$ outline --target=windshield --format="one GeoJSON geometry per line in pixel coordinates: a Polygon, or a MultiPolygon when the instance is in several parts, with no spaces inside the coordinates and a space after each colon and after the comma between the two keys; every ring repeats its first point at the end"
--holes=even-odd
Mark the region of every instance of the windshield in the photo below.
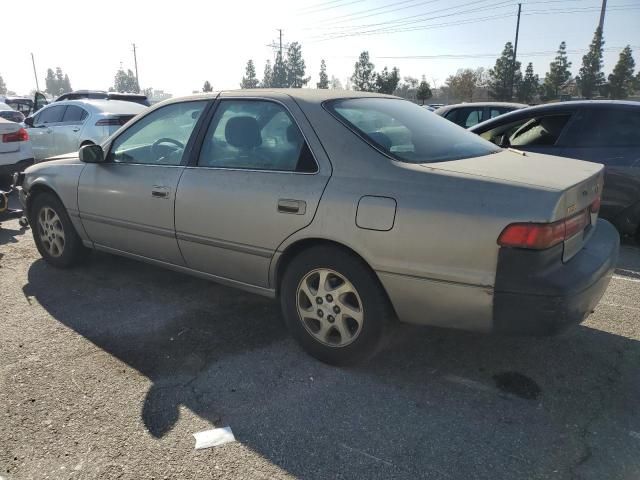
{"type": "Polygon", "coordinates": [[[487,155],[501,150],[498,147],[450,122],[415,104],[405,100],[382,98],[359,98],[330,101],[326,103],[326,108],[337,117],[362,136],[366,141],[398,160],[413,163],[427,163],[447,161],[487,155]]]}

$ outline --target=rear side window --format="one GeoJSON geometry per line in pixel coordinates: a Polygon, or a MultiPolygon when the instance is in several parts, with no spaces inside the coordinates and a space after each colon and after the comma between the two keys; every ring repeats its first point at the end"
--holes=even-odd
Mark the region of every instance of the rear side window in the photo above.
{"type": "Polygon", "coordinates": [[[44,109],[40,114],[38,118],[38,123],[43,124],[54,123],[61,122],[66,108],[66,106],[51,106],[51,107],[44,109]]]}
{"type": "Polygon", "coordinates": [[[562,133],[571,116],[570,114],[562,114],[560,115],[550,115],[533,118],[522,125],[510,135],[509,141],[510,145],[515,147],[536,146],[554,146],[562,133]]]}
{"type": "Polygon", "coordinates": [[[296,123],[283,106],[273,102],[257,100],[223,100],[217,109],[205,137],[198,161],[198,166],[224,168],[302,172],[308,173],[317,171],[317,167],[310,150],[296,123]]]}
{"type": "Polygon", "coordinates": [[[422,107],[405,100],[380,98],[358,98],[331,101],[325,103],[325,108],[369,143],[397,160],[413,163],[424,163],[439,162],[487,155],[501,150],[475,134],[463,130],[449,121],[431,113],[422,107]]]}
{"type": "Polygon", "coordinates": [[[481,122],[482,118],[482,108],[466,107],[468,108],[461,108],[454,110],[445,116],[449,120],[465,128],[468,128],[477,124],[481,122]]]}
{"type": "Polygon", "coordinates": [[[77,106],[73,105],[68,105],[63,117],[62,122],[76,122],[78,123],[83,121],[89,114],[83,109],[77,106]]]}
{"type": "Polygon", "coordinates": [[[588,113],[580,112],[579,124],[568,133],[566,144],[577,147],[640,147],[640,109],[622,108],[618,109],[593,109],[588,113]]]}

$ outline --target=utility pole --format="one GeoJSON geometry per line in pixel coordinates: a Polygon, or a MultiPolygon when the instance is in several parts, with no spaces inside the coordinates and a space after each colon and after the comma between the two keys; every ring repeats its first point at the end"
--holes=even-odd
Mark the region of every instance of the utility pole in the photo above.
{"type": "Polygon", "coordinates": [[[36,91],[39,91],[39,86],[38,81],[37,74],[34,57],[33,53],[31,53],[32,61],[33,68],[36,85],[36,91]]]}
{"type": "Polygon", "coordinates": [[[282,58],[282,29],[278,29],[279,33],[279,49],[280,55],[282,58]]]}
{"type": "Polygon", "coordinates": [[[513,60],[511,72],[511,79],[510,96],[512,100],[513,94],[513,90],[515,78],[515,69],[516,63],[518,42],[520,21],[521,15],[521,3],[519,3],[518,6],[517,22],[515,38],[513,60]]]}
{"type": "Polygon", "coordinates": [[[604,22],[606,9],[607,0],[602,0],[601,15],[600,13],[599,27],[601,31],[602,33],[603,31],[604,22]]]}
{"type": "Polygon", "coordinates": [[[136,78],[136,82],[137,92],[135,93],[140,93],[140,87],[138,73],[137,59],[136,50],[136,46],[134,42],[133,45],[133,50],[134,62],[136,78]]]}

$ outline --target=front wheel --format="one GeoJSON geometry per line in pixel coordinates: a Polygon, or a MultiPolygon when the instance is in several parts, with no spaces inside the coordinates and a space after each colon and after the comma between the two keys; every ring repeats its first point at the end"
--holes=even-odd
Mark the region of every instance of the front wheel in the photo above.
{"type": "Polygon", "coordinates": [[[60,268],[67,268],[74,265],[84,258],[87,251],[73,226],[64,206],[56,196],[48,192],[38,194],[34,199],[30,209],[30,222],[37,249],[44,259],[49,263],[60,268]]]}
{"type": "Polygon", "coordinates": [[[337,365],[355,364],[368,358],[375,352],[382,337],[384,328],[392,313],[386,294],[375,275],[361,259],[339,248],[320,246],[304,251],[293,259],[285,271],[281,286],[281,302],[285,321],[292,334],[305,350],[316,358],[326,363],[337,365]]]}

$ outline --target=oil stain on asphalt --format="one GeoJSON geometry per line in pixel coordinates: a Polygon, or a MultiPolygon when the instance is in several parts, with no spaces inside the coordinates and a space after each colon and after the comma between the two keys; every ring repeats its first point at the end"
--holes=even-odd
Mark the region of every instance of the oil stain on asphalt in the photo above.
{"type": "Polygon", "coordinates": [[[494,375],[493,378],[497,388],[506,393],[514,395],[527,400],[534,400],[538,398],[541,392],[540,388],[536,382],[530,378],[517,372],[504,372],[494,375]]]}

